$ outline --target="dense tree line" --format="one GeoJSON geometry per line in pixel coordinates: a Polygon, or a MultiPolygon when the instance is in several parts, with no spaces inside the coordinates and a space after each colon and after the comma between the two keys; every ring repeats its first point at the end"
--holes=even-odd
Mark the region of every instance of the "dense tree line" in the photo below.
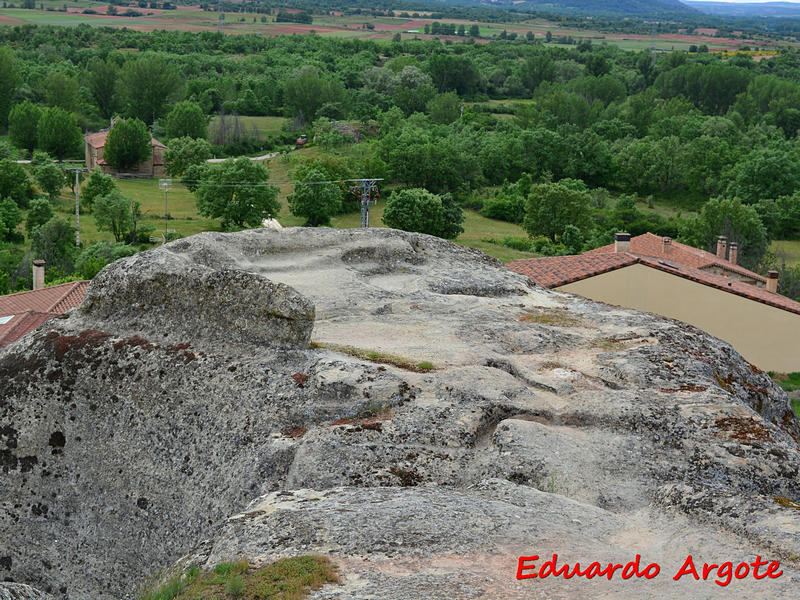
{"type": "MultiPolygon", "coordinates": [[[[20,26],[0,30],[0,125],[7,122],[10,138],[22,154],[43,148],[56,158],[80,155],[80,131],[103,126],[113,114],[126,118],[133,138],[145,140],[147,127],[167,138],[175,173],[216,185],[233,176],[263,179],[263,173],[246,173],[247,165],[232,163],[217,171],[202,172],[191,156],[208,156],[207,120],[218,112],[291,117],[294,128],[287,136],[317,133],[318,143],[334,146],[347,140],[331,127],[331,120],[348,120],[379,132],[365,143],[359,168],[403,187],[424,189],[439,198],[439,205],[421,192],[408,196],[427,208],[465,201],[492,217],[514,221],[570,250],[605,242],[616,227],[695,239],[685,224],[638,212],[632,198],[652,195],[698,212],[713,198],[724,210],[757,215],[766,239],[799,237],[800,167],[800,54],[793,50],[755,64],[747,55],[726,58],[712,54],[628,52],[583,41],[575,46],[552,46],[527,38],[480,44],[444,45],[436,41],[381,42],[301,36],[269,37],[157,31],[152,33],[84,27],[58,28],[20,26]],[[572,220],[541,230],[542,206],[554,202],[574,206],[572,220]],[[583,209],[599,209],[609,192],[620,198],[590,219],[581,218],[583,209]]],[[[251,194],[263,208],[250,213],[232,212],[201,188],[197,195],[202,214],[221,218],[226,227],[249,225],[276,212],[271,188],[264,186],[251,194]]],[[[292,196],[292,208],[312,224],[324,224],[341,209],[335,190],[324,190],[333,206],[321,210],[302,184],[292,196]]],[[[24,210],[33,197],[23,182],[0,182],[0,194],[24,210]]],[[[742,261],[756,267],[767,246],[756,238],[742,246],[742,261]]],[[[113,197],[102,206],[123,206],[113,197]]]]}

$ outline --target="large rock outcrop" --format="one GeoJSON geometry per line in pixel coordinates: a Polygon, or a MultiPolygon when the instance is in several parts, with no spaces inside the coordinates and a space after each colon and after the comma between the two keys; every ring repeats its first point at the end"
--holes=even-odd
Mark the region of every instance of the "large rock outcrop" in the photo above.
{"type": "Polygon", "coordinates": [[[482,253],[427,236],[387,230],[297,230],[197,235],[115,263],[96,276],[83,307],[29,335],[0,354],[0,577],[27,583],[65,599],[133,597],[141,580],[178,559],[207,566],[241,554],[260,562],[314,551],[329,555],[340,565],[344,583],[317,591],[315,598],[705,598],[724,592],[757,598],[795,598],[800,550],[800,429],[783,392],[727,345],[685,324],[541,289],[482,253]],[[515,580],[518,555],[556,553],[567,562],[627,562],[637,554],[663,568],[658,580],[515,580]],[[781,561],[785,573],[776,580],[734,580],[729,588],[672,576],[690,552],[701,562],[752,561],[757,553],[781,561]]]}

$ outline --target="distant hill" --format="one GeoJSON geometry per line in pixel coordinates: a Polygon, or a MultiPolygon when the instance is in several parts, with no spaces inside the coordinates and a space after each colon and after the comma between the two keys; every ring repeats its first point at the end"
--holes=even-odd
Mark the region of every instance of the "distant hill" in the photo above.
{"type": "Polygon", "coordinates": [[[586,15],[601,14],[611,14],[637,16],[684,13],[696,13],[695,9],[678,0],[525,0],[521,2],[517,0],[486,0],[478,4],[512,8],[519,10],[529,9],[538,11],[582,13],[586,15]]]}
{"type": "Polygon", "coordinates": [[[757,17],[777,17],[800,18],[800,3],[782,2],[748,3],[714,2],[707,1],[685,0],[687,5],[703,13],[716,16],[757,17]]]}

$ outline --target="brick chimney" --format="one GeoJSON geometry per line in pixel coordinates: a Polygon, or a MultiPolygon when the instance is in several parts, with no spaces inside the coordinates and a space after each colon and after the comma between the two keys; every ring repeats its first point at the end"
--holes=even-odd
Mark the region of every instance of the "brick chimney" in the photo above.
{"type": "Polygon", "coordinates": [[[37,290],[45,288],[44,282],[45,270],[45,266],[46,262],[41,259],[37,259],[33,261],[33,265],[32,269],[33,273],[33,290],[37,290]]]}
{"type": "Polygon", "coordinates": [[[778,279],[779,273],[774,270],[769,270],[768,274],[766,286],[766,290],[773,293],[777,293],[778,285],[778,279]]]}
{"type": "Polygon", "coordinates": [[[716,254],[717,257],[723,260],[726,260],[727,240],[726,236],[718,235],[716,254]]]}
{"type": "Polygon", "coordinates": [[[662,253],[664,254],[668,254],[671,249],[672,245],[671,244],[672,241],[670,237],[666,236],[662,238],[662,253]]]}
{"type": "Polygon", "coordinates": [[[614,253],[623,252],[628,252],[630,249],[630,243],[631,235],[628,233],[616,233],[615,238],[614,253]]]}
{"type": "Polygon", "coordinates": [[[729,263],[736,265],[738,260],[738,244],[735,242],[731,242],[729,246],[729,263]]]}

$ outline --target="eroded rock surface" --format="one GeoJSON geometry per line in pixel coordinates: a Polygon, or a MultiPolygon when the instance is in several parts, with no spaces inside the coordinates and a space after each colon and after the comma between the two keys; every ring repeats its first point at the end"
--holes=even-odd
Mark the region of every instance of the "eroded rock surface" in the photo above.
{"type": "Polygon", "coordinates": [[[67,598],[130,598],[143,578],[178,559],[207,566],[242,554],[258,562],[315,551],[329,555],[340,565],[344,584],[317,591],[315,598],[706,598],[725,591],[757,598],[796,598],[800,544],[800,429],[783,392],[724,343],[684,324],[537,288],[486,255],[427,236],[386,230],[294,230],[196,235],[110,265],[93,282],[85,304],[0,353],[0,508],[0,575],[67,598]],[[517,555],[555,553],[569,561],[628,562],[636,553],[664,569],[658,581],[515,581],[517,555]],[[708,582],[670,580],[689,552],[701,561],[749,561],[759,554],[781,560],[785,575],[769,581],[736,580],[726,590],[708,582]]]}

